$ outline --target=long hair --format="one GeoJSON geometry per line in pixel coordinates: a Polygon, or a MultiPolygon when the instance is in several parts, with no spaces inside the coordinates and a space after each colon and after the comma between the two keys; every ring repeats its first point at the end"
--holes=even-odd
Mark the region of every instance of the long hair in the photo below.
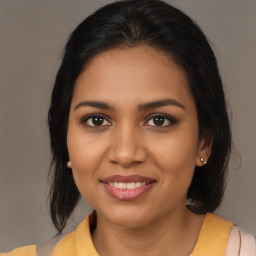
{"type": "Polygon", "coordinates": [[[209,129],[213,135],[213,141],[212,152],[207,164],[201,168],[196,167],[192,182],[189,188],[187,196],[192,201],[204,212],[213,212],[221,203],[225,187],[225,180],[227,164],[229,159],[231,143],[231,134],[222,82],[219,73],[215,56],[204,34],[194,21],[178,9],[160,0],[126,0],[112,3],[103,7],[87,18],[75,29],[69,38],[65,48],[61,65],[57,74],[52,94],[51,103],[48,115],[48,121],[51,141],[52,161],[51,170],[52,180],[50,196],[51,219],[60,234],[63,230],[69,217],[80,198],[80,194],[75,184],[72,174],[67,167],[68,153],[66,137],[70,106],[75,84],[77,78],[88,61],[101,52],[114,48],[133,47],[140,45],[148,45],[171,56],[177,65],[185,71],[188,77],[190,89],[196,105],[198,115],[199,131],[200,137],[205,129],[209,129]]]}

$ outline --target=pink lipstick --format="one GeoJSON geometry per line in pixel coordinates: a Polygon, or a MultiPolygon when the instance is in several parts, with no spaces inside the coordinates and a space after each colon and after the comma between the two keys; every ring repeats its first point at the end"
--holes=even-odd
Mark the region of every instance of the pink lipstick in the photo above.
{"type": "Polygon", "coordinates": [[[117,199],[126,201],[133,200],[134,200],[140,197],[149,191],[156,182],[154,179],[142,176],[136,175],[125,176],[119,175],[115,175],[102,179],[101,181],[103,184],[107,192],[112,196],[117,199]]]}

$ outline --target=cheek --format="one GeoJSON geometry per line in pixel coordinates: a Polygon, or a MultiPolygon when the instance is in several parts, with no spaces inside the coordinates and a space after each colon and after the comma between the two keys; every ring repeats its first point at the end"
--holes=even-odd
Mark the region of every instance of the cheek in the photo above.
{"type": "Polygon", "coordinates": [[[83,149],[82,154],[80,150],[78,154],[71,155],[72,163],[72,171],[75,183],[82,197],[93,207],[94,207],[93,203],[96,202],[97,198],[97,183],[98,181],[97,176],[98,178],[97,173],[98,163],[97,158],[95,158],[95,154],[92,153],[91,150],[84,150],[83,149]]]}
{"type": "Polygon", "coordinates": [[[176,189],[183,188],[183,189],[188,188],[191,182],[194,172],[196,164],[197,150],[198,138],[197,134],[190,131],[184,131],[180,129],[177,133],[174,133],[168,137],[168,139],[163,140],[162,143],[157,143],[158,147],[155,147],[155,153],[151,153],[155,156],[154,160],[157,166],[162,170],[163,178],[163,182],[167,188],[169,186],[176,189]]]}
{"type": "Polygon", "coordinates": [[[162,173],[161,178],[159,182],[161,189],[162,198],[162,202],[158,199],[157,203],[159,203],[159,207],[163,207],[161,203],[165,202],[164,210],[169,211],[170,208],[174,209],[180,205],[184,205],[186,201],[187,197],[187,193],[193,177],[195,166],[195,160],[190,155],[185,152],[183,148],[173,147],[173,150],[170,151],[170,149],[163,152],[162,157],[162,161],[157,164],[162,173]]]}
{"type": "Polygon", "coordinates": [[[97,168],[97,165],[101,162],[104,155],[105,144],[105,140],[101,139],[99,134],[94,134],[93,136],[89,136],[81,129],[72,129],[72,127],[68,133],[67,140],[69,155],[72,165],[77,171],[79,174],[83,174],[85,172],[90,173],[97,168]]]}
{"type": "Polygon", "coordinates": [[[97,170],[98,170],[101,163],[104,157],[104,148],[102,140],[93,138],[88,136],[85,136],[84,132],[77,129],[72,129],[72,126],[68,132],[67,140],[69,156],[72,163],[72,170],[74,179],[78,189],[83,197],[90,202],[90,198],[87,198],[91,191],[93,191],[93,184],[97,183],[98,178],[99,174],[97,170]]]}
{"type": "Polygon", "coordinates": [[[197,154],[198,138],[197,133],[187,132],[179,132],[174,133],[167,137],[162,139],[162,141],[155,142],[154,150],[153,154],[158,156],[157,159],[161,160],[160,163],[165,163],[166,166],[170,165],[171,166],[178,166],[182,169],[181,167],[184,166],[184,168],[188,165],[191,166],[191,165],[195,167],[195,162],[197,154]]]}

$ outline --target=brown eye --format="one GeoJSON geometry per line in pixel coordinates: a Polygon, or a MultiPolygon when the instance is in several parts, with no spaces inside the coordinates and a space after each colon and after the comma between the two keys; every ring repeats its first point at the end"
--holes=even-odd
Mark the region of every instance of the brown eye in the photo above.
{"type": "Polygon", "coordinates": [[[97,127],[105,126],[109,126],[112,124],[108,121],[107,121],[105,117],[100,115],[91,115],[91,116],[84,118],[86,119],[81,122],[84,123],[88,126],[97,127]]]}
{"type": "Polygon", "coordinates": [[[155,114],[151,116],[146,123],[147,126],[162,127],[167,127],[176,123],[177,123],[176,119],[168,115],[164,114],[155,114]]]}
{"type": "Polygon", "coordinates": [[[158,117],[153,117],[152,122],[153,120],[153,123],[157,126],[162,126],[164,124],[165,120],[165,118],[160,116],[158,117]]]}
{"type": "Polygon", "coordinates": [[[95,116],[97,117],[93,117],[92,120],[92,124],[95,126],[101,126],[103,124],[104,120],[102,117],[101,117],[95,116]]]}

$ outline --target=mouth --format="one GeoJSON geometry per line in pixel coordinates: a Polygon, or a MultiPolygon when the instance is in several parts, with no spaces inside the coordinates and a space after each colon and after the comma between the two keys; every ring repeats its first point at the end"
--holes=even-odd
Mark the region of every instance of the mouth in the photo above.
{"type": "Polygon", "coordinates": [[[153,186],[156,182],[156,180],[150,178],[137,175],[124,176],[120,175],[115,175],[104,179],[100,181],[104,186],[107,192],[113,197],[119,200],[127,201],[132,200],[134,200],[142,196],[148,192],[153,186]]]}
{"type": "Polygon", "coordinates": [[[111,183],[107,183],[112,187],[113,187],[121,189],[129,189],[127,190],[139,188],[146,185],[150,184],[151,183],[141,182],[127,182],[129,183],[121,182],[109,182],[111,183]]]}

